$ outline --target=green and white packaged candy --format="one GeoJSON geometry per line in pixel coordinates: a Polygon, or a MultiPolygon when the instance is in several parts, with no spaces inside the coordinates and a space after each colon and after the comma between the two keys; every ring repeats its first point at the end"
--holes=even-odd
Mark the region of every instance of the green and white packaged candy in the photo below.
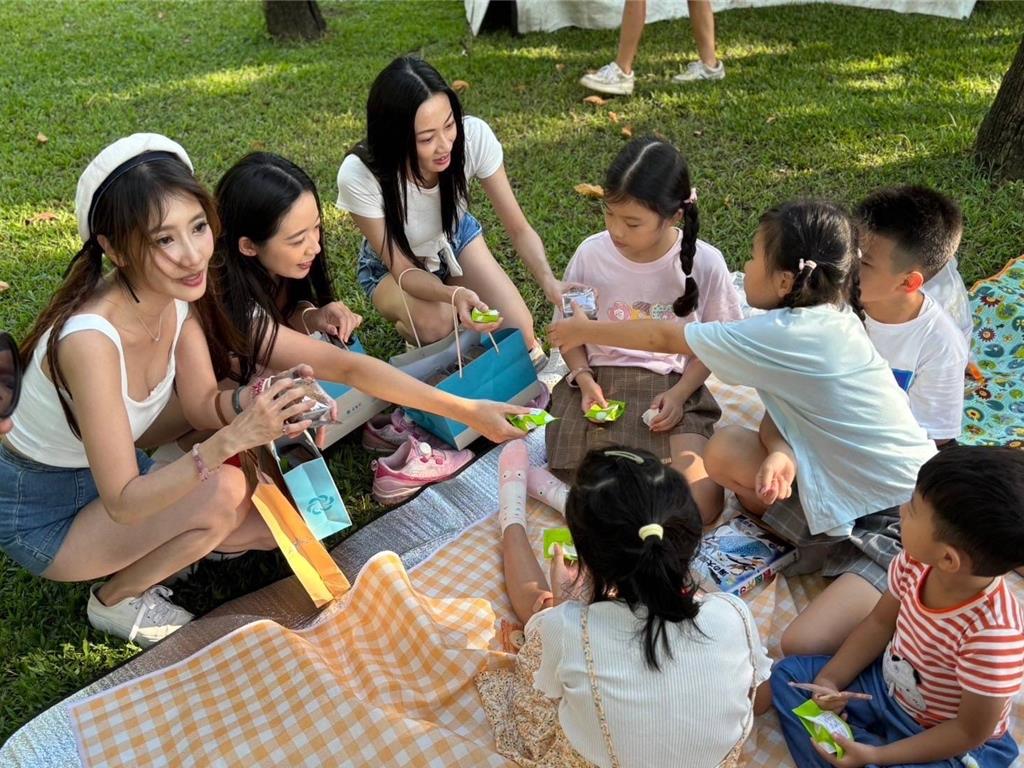
{"type": "Polygon", "coordinates": [[[625,401],[615,400],[607,400],[608,404],[606,408],[601,408],[598,404],[594,404],[586,411],[585,416],[588,420],[598,423],[610,423],[615,421],[623,415],[626,405],[625,401]]]}
{"type": "Polygon", "coordinates": [[[534,408],[527,414],[510,414],[505,417],[512,425],[526,432],[529,432],[538,427],[543,426],[556,419],[545,410],[538,408],[534,408]]]}
{"type": "Polygon", "coordinates": [[[491,309],[484,311],[475,308],[471,310],[471,319],[475,322],[485,324],[495,323],[500,321],[502,319],[498,309],[491,309]]]}
{"type": "Polygon", "coordinates": [[[827,752],[841,759],[846,752],[836,741],[835,736],[840,735],[852,740],[854,738],[852,730],[846,721],[838,714],[828,710],[823,710],[813,699],[809,699],[802,704],[792,710],[810,734],[811,738],[827,752]]]}

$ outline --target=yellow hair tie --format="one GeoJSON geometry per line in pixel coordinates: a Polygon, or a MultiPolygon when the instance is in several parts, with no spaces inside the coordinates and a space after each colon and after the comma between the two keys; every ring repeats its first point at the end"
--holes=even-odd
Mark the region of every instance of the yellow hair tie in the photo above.
{"type": "Polygon", "coordinates": [[[653,535],[660,539],[663,539],[663,527],[659,524],[653,523],[642,526],[639,530],[639,536],[641,540],[645,540],[649,536],[653,535]]]}

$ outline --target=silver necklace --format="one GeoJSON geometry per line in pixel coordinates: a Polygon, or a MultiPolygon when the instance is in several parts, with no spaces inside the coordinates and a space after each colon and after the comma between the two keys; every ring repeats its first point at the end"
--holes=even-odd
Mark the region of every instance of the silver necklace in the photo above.
{"type": "Polygon", "coordinates": [[[131,304],[131,300],[122,284],[122,290],[129,300],[129,304],[136,316],[140,324],[154,343],[159,342],[162,336],[162,319],[163,315],[166,310],[166,305],[158,317],[158,330],[156,334],[153,333],[143,319],[141,314],[134,305],[131,304]]]}

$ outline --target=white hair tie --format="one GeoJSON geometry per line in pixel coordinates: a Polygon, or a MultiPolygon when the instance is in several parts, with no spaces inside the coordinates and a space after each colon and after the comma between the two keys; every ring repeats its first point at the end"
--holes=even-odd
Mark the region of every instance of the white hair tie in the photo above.
{"type": "Polygon", "coordinates": [[[803,272],[805,268],[809,269],[812,273],[817,266],[817,262],[807,259],[809,260],[800,259],[798,263],[798,271],[803,272]]]}

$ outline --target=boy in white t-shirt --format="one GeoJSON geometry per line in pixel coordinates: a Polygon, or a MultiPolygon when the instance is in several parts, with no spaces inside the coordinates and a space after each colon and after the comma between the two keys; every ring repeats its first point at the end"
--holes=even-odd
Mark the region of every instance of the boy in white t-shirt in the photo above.
{"type": "Polygon", "coordinates": [[[899,386],[907,392],[914,417],[939,447],[960,435],[964,388],[964,374],[968,359],[968,345],[952,317],[933,299],[921,290],[923,285],[951,261],[959,245],[963,228],[960,210],[952,200],[938,192],[916,185],[876,190],[856,207],[862,254],[860,276],[861,300],[867,315],[864,326],[876,348],[891,367],[899,386]]]}

